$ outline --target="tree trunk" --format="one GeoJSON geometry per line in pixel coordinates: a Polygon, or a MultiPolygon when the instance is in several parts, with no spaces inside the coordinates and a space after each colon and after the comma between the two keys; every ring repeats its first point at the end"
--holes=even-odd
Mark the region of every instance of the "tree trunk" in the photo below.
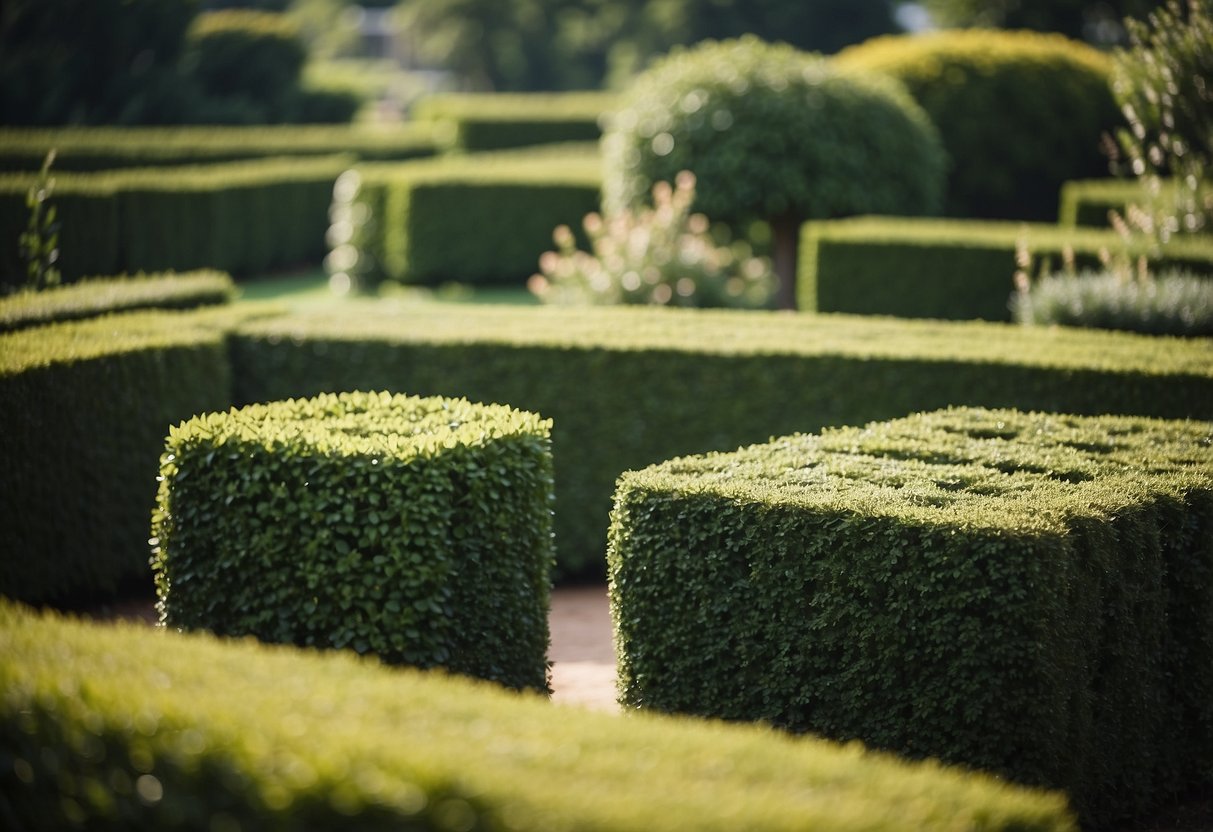
{"type": "Polygon", "coordinates": [[[798,217],[789,214],[771,220],[773,265],[777,281],[776,297],[778,309],[797,310],[797,273],[801,223],[798,217]]]}

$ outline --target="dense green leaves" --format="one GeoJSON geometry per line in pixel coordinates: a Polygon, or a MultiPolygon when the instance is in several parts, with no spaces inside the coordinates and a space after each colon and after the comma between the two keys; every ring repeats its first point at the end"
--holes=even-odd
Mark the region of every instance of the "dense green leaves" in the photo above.
{"type": "Polygon", "coordinates": [[[583,92],[556,94],[514,94],[502,93],[484,94],[450,93],[433,95],[422,99],[413,110],[412,117],[421,122],[439,122],[452,132],[452,146],[461,151],[482,151],[558,142],[596,141],[601,134],[601,123],[614,107],[618,97],[611,93],[583,92]]]}

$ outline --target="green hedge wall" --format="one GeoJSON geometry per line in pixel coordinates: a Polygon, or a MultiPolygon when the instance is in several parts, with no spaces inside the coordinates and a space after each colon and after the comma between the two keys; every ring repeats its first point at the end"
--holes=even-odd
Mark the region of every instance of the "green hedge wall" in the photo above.
{"type": "Polygon", "coordinates": [[[235,334],[232,343],[237,402],[264,401],[346,390],[373,389],[501,402],[553,418],[558,573],[602,573],[605,536],[615,478],[622,472],[678,455],[735,447],[792,432],[900,416],[910,412],[966,404],[1087,414],[1114,413],[1213,419],[1213,340],[1175,339],[1068,329],[1035,330],[1006,324],[913,321],[863,317],[641,308],[486,307],[435,304],[395,305],[383,302],[348,303],[341,309],[252,322],[235,334]]]}
{"type": "MultiPolygon", "coordinates": [[[[798,296],[802,310],[934,318],[1009,321],[1018,242],[1025,239],[1034,258],[1034,268],[1047,261],[1060,270],[1066,245],[1072,249],[1078,267],[1098,268],[1100,250],[1115,252],[1122,246],[1120,238],[1110,229],[1069,228],[1043,224],[876,217],[810,222],[803,228],[798,296]]],[[[1177,267],[1200,274],[1213,275],[1213,237],[1174,240],[1159,263],[1162,267],[1177,267]]]]}
{"type": "MultiPolygon", "coordinates": [[[[279,266],[320,261],[323,257],[334,180],[351,163],[348,156],[333,156],[308,159],[281,158],[182,168],[133,169],[94,174],[58,174],[51,202],[59,210],[62,275],[69,281],[88,275],[213,268],[241,276],[279,266]]],[[[27,223],[26,193],[34,178],[27,174],[0,176],[0,239],[17,239],[27,223]]],[[[0,289],[23,273],[15,244],[0,250],[0,289]]]]}
{"type": "Polygon", "coordinates": [[[96,317],[112,313],[148,309],[190,309],[203,306],[229,303],[236,295],[236,288],[229,275],[214,270],[180,273],[163,273],[90,279],[42,291],[25,290],[0,299],[0,333],[51,323],[96,317]]]}
{"type": "Polygon", "coordinates": [[[605,92],[579,92],[575,93],[500,93],[484,94],[450,93],[433,95],[423,99],[415,105],[412,115],[418,122],[442,125],[449,131],[453,149],[471,152],[565,142],[597,141],[601,134],[601,121],[615,107],[617,95],[605,92]]]}
{"type": "Polygon", "coordinates": [[[623,704],[730,719],[754,720],[1002,773],[1017,781],[1067,789],[1084,819],[1100,823],[1140,813],[1166,798],[1213,781],[1213,525],[1213,422],[1075,417],[962,408],[810,436],[790,436],[730,453],[678,459],[620,477],[608,553],[623,704]]]}
{"type": "Polygon", "coordinates": [[[560,709],[536,696],[520,696],[482,684],[404,669],[391,671],[344,652],[324,654],[168,632],[127,624],[102,627],[34,614],[3,602],[0,612],[0,782],[9,819],[28,830],[226,829],[493,830],[784,830],[989,830],[993,832],[1078,832],[1063,796],[1012,787],[989,776],[911,762],[755,727],[684,721],[639,714],[630,717],[560,709]]]}
{"type": "Polygon", "coordinates": [[[547,691],[549,570],[552,562],[550,421],[500,405],[473,405],[463,400],[349,393],[199,415],[170,430],[160,468],[160,487],[152,524],[153,561],[162,619],[170,627],[208,630],[218,635],[252,635],[263,641],[368,651],[388,663],[441,667],[515,687],[547,691]]]}
{"type": "Polygon", "coordinates": [[[199,412],[225,406],[231,401],[229,364],[221,327],[204,325],[198,314],[139,312],[0,334],[0,457],[3,461],[0,527],[5,531],[0,561],[0,594],[33,602],[65,599],[77,594],[106,594],[126,579],[148,575],[146,538],[156,487],[157,462],[168,425],[199,412]]]}
{"type": "Polygon", "coordinates": [[[397,161],[435,155],[446,146],[443,132],[430,123],[413,122],[391,126],[320,126],[316,125],[268,126],[128,127],[0,128],[0,170],[37,173],[50,149],[56,149],[55,172],[97,172],[130,167],[187,166],[282,156],[328,156],[347,153],[363,161],[397,161]]]}
{"type": "Polygon", "coordinates": [[[538,270],[539,255],[555,247],[551,234],[561,223],[579,230],[585,214],[598,210],[601,186],[601,164],[595,151],[576,146],[529,154],[495,154],[361,168],[362,183],[357,203],[365,206],[363,221],[377,230],[364,236],[359,256],[374,264],[383,279],[431,285],[445,282],[521,285],[538,270]]]}

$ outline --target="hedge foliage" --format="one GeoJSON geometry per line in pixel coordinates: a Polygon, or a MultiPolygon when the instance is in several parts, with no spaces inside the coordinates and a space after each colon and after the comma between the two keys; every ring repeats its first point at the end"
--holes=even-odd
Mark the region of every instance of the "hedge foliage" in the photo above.
{"type": "Polygon", "coordinates": [[[988,776],[896,759],[814,739],[794,739],[763,728],[683,721],[640,714],[630,717],[560,709],[537,696],[514,694],[480,683],[407,669],[387,669],[345,652],[324,654],[120,624],[106,627],[45,616],[3,602],[0,611],[0,781],[11,818],[30,832],[80,827],[99,830],[239,828],[400,830],[734,830],[940,830],[971,828],[1025,832],[1077,832],[1063,796],[1013,787],[988,776]]]}
{"type": "Polygon", "coordinates": [[[145,309],[186,309],[229,302],[236,296],[236,288],[229,275],[214,270],[182,273],[163,273],[88,279],[77,283],[42,291],[22,291],[0,299],[0,333],[56,322],[96,317],[112,313],[145,309]]]}
{"type": "Polygon", "coordinates": [[[94,172],[133,167],[184,166],[282,156],[329,156],[346,153],[364,161],[398,161],[434,155],[448,146],[444,131],[430,123],[412,122],[398,125],[300,126],[83,127],[53,128],[0,128],[0,170],[37,172],[49,149],[56,149],[55,171],[94,172]]]}
{"type": "Polygon", "coordinates": [[[0,456],[3,460],[0,520],[6,539],[0,559],[0,595],[36,602],[62,600],[76,594],[112,592],[124,579],[148,575],[146,544],[149,512],[155,498],[157,462],[168,425],[201,411],[223,407],[231,401],[230,373],[222,326],[205,324],[196,314],[139,312],[78,322],[70,322],[0,335],[0,456]]]}
{"type": "Polygon", "coordinates": [[[790,436],[730,453],[678,459],[620,477],[608,552],[622,703],[656,710],[767,722],[840,740],[854,739],[914,757],[929,756],[1003,774],[1019,782],[1066,789],[1084,819],[1100,823],[1143,812],[1164,799],[1213,781],[1213,521],[1213,423],[958,409],[809,436],[790,436]]]}
{"type": "MultiPolygon", "coordinates": [[[[1084,226],[1107,227],[1109,223],[1109,212],[1114,210],[1124,217],[1128,206],[1132,204],[1141,205],[1147,201],[1147,193],[1138,179],[1096,179],[1068,181],[1063,184],[1060,194],[1059,209],[1059,223],[1066,226],[1084,226]]],[[[1160,183],[1160,195],[1165,197],[1173,192],[1173,185],[1160,183]]]]}
{"type": "Polygon", "coordinates": [[[833,59],[839,66],[886,73],[903,82],[938,127],[952,164],[945,211],[957,217],[1054,220],[1058,190],[1066,180],[1106,175],[1109,163],[1100,148],[1101,136],[1121,122],[1110,88],[1111,59],[1094,48],[1058,35],[1022,31],[956,30],[933,33],[880,37],[842,51],[833,59]]]}
{"type": "MultiPolygon", "coordinates": [[[[803,310],[954,319],[1011,320],[1009,301],[1014,285],[1017,246],[1024,241],[1034,260],[1033,272],[1046,263],[1061,271],[1068,247],[1078,268],[1099,268],[1101,250],[1114,254],[1124,248],[1121,238],[1111,229],[1068,228],[1045,224],[880,217],[866,217],[809,223],[804,227],[798,296],[803,310]]],[[[1213,238],[1193,237],[1174,241],[1155,262],[1157,266],[1213,276],[1213,238]]]]}
{"type": "Polygon", "coordinates": [[[764,441],[771,436],[841,424],[856,424],[959,403],[1092,414],[1117,413],[1213,419],[1213,341],[1171,339],[1066,329],[1032,330],[1007,324],[913,321],[865,317],[797,315],[742,311],[392,304],[381,300],[251,322],[233,335],[232,344],[237,402],[262,401],[362,389],[467,397],[472,401],[503,402],[553,419],[558,573],[600,573],[613,484],[620,472],[676,456],[764,441]]]}
{"type": "Polygon", "coordinates": [[[553,248],[552,231],[560,224],[579,227],[583,216],[598,209],[601,178],[600,162],[594,149],[574,144],[534,153],[508,153],[428,160],[397,165],[366,165],[358,170],[361,180],[356,200],[361,228],[357,233],[355,256],[373,276],[371,282],[387,279],[409,283],[438,284],[445,282],[522,285],[537,270],[540,254],[553,248]]]}
{"type": "MultiPolygon", "coordinates": [[[[88,275],[177,270],[216,269],[240,276],[286,265],[319,261],[324,257],[328,210],[335,180],[351,160],[346,156],[330,156],[307,159],[281,158],[177,168],[132,169],[92,174],[57,174],[53,199],[60,223],[61,273],[69,281],[88,275]]],[[[16,239],[26,222],[25,194],[34,178],[26,174],[0,175],[0,239],[16,239]]],[[[0,249],[0,287],[20,275],[16,245],[0,249]]]]}
{"type": "Polygon", "coordinates": [[[160,468],[160,487],[152,524],[153,561],[162,619],[170,627],[208,630],[220,635],[253,635],[262,641],[370,652],[389,663],[441,667],[515,687],[547,691],[549,573],[552,562],[550,421],[500,405],[473,405],[464,400],[349,393],[201,414],[170,430],[160,468]]]}
{"type": "Polygon", "coordinates": [[[448,93],[432,95],[422,99],[414,106],[412,117],[420,123],[440,123],[447,129],[454,149],[470,152],[502,149],[563,142],[597,141],[602,132],[601,123],[616,106],[617,94],[602,92],[578,92],[574,93],[494,93],[490,94],[448,93]]]}

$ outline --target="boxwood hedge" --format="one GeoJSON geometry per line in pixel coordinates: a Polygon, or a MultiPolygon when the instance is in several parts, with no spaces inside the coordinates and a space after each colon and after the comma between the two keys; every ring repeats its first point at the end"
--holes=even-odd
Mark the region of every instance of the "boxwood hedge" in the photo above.
{"type": "Polygon", "coordinates": [[[608,552],[622,703],[656,710],[753,720],[999,772],[1020,782],[1066,789],[1087,821],[1104,822],[1139,812],[1190,787],[1213,782],[1213,522],[1213,423],[959,409],[806,436],[785,437],[730,453],[678,459],[620,477],[608,552]]]}
{"type": "Polygon", "coordinates": [[[481,151],[566,142],[595,141],[600,137],[602,119],[614,109],[617,95],[605,92],[576,92],[572,93],[446,93],[427,96],[414,105],[412,116],[419,124],[436,124],[439,131],[448,132],[452,148],[463,151],[481,151]]]}
{"type": "Polygon", "coordinates": [[[170,626],[307,646],[355,649],[393,663],[442,667],[516,687],[547,691],[548,595],[552,559],[550,422],[503,405],[473,405],[463,400],[349,393],[199,415],[170,430],[160,468],[160,487],[152,524],[153,562],[162,620],[170,626]]]}
{"type": "MultiPolygon", "coordinates": [[[[1113,210],[1124,216],[1129,205],[1143,203],[1148,195],[1139,180],[1103,178],[1101,179],[1075,180],[1064,183],[1060,192],[1059,213],[1059,223],[1068,226],[1082,226],[1105,227],[1109,226],[1109,213],[1113,210]]],[[[1164,198],[1174,198],[1173,184],[1163,181],[1159,186],[1159,195],[1164,198]]]]}
{"type": "Polygon", "coordinates": [[[629,717],[555,708],[539,697],[409,669],[389,670],[347,653],[309,654],[289,648],[156,631],[132,625],[101,626],[42,616],[0,602],[0,790],[9,822],[27,830],[231,829],[492,830],[798,830],[810,828],[833,832],[977,829],[1012,832],[1077,832],[1063,796],[1015,788],[988,776],[890,758],[813,739],[794,739],[763,728],[691,722],[638,714],[629,717]]]}

